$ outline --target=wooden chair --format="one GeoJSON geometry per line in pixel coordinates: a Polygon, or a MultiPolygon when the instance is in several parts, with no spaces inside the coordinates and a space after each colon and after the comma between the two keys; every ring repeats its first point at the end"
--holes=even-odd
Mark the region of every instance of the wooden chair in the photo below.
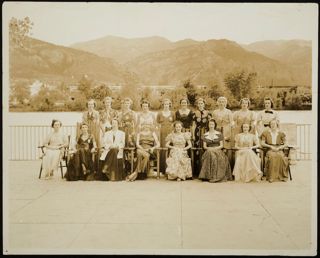
{"type": "MultiPolygon", "coordinates": [[[[70,139],[70,135],[68,135],[68,146],[64,148],[63,153],[63,155],[59,162],[59,166],[61,173],[61,178],[64,178],[63,167],[67,168],[68,163],[69,159],[69,151],[70,139]]],[[[41,151],[42,154],[40,158],[41,160],[41,164],[39,173],[39,177],[38,177],[40,180],[43,168],[43,158],[45,155],[45,150],[44,152],[45,146],[41,145],[43,146],[38,146],[38,148],[42,150],[41,151]]]]}

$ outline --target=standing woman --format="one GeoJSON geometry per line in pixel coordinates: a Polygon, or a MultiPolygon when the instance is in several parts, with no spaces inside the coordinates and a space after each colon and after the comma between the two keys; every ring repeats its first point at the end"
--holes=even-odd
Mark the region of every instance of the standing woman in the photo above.
{"type": "Polygon", "coordinates": [[[279,122],[279,117],[278,112],[277,112],[271,108],[273,108],[273,102],[271,98],[269,97],[265,97],[264,100],[264,105],[265,109],[259,112],[257,116],[257,128],[258,134],[260,137],[264,130],[269,130],[269,124],[271,120],[278,120],[279,122]]]}
{"type": "Polygon", "coordinates": [[[150,102],[147,100],[142,100],[141,104],[142,112],[138,114],[137,121],[137,131],[140,131],[141,129],[141,125],[143,124],[147,124],[153,127],[155,127],[156,123],[155,115],[150,111],[150,102]]]}
{"type": "Polygon", "coordinates": [[[106,132],[103,138],[103,151],[100,158],[102,165],[102,173],[105,174],[106,178],[111,181],[120,181],[125,178],[125,174],[123,168],[123,149],[125,145],[125,133],[118,129],[118,120],[114,118],[111,120],[112,129],[106,132]]]}
{"type": "Polygon", "coordinates": [[[100,121],[99,117],[100,117],[99,113],[96,109],[95,111],[96,106],[96,102],[94,99],[90,99],[87,103],[86,105],[88,109],[88,110],[84,112],[82,118],[82,122],[88,125],[88,132],[93,135],[96,141],[98,148],[100,147],[100,121]]]}
{"type": "Polygon", "coordinates": [[[209,180],[210,183],[225,181],[232,179],[230,165],[227,157],[221,149],[223,148],[223,141],[224,137],[222,133],[216,130],[217,123],[214,119],[210,119],[208,124],[209,128],[208,132],[203,135],[203,148],[206,150],[202,157],[202,164],[201,171],[199,175],[199,179],[205,180],[209,180]]]}
{"type": "Polygon", "coordinates": [[[270,130],[266,130],[262,133],[261,138],[261,143],[262,147],[268,148],[268,150],[265,159],[265,164],[264,171],[265,169],[266,178],[270,183],[274,181],[287,181],[288,177],[288,158],[284,154],[283,150],[286,146],[286,135],[278,129],[278,120],[273,120],[269,122],[270,130]]]}
{"type": "Polygon", "coordinates": [[[250,133],[255,134],[256,130],[255,131],[256,119],[255,112],[250,110],[249,111],[250,101],[248,98],[244,98],[240,100],[241,109],[237,111],[235,111],[233,115],[234,127],[234,135],[236,135],[242,132],[242,125],[245,124],[245,123],[250,125],[251,129],[250,128],[250,133]]]}
{"type": "Polygon", "coordinates": [[[170,154],[166,161],[167,165],[166,172],[168,176],[168,179],[173,180],[182,181],[180,180],[185,180],[192,177],[191,159],[189,157],[187,151],[189,149],[192,147],[191,140],[191,136],[190,132],[182,132],[183,126],[181,121],[175,121],[174,124],[174,131],[168,135],[166,141],[166,145],[170,150],[170,154]]]}
{"type": "MultiPolygon", "coordinates": [[[[199,98],[196,102],[197,106],[197,110],[195,111],[194,120],[195,124],[194,135],[194,147],[197,148],[203,148],[203,137],[204,133],[207,131],[208,123],[209,118],[210,120],[211,114],[210,116],[208,110],[205,110],[205,101],[201,98],[199,98]]],[[[199,174],[201,166],[201,150],[196,150],[194,154],[194,167],[193,176],[197,178],[199,174]]]]}
{"type": "Polygon", "coordinates": [[[54,172],[57,172],[60,160],[62,158],[64,151],[64,147],[65,149],[68,145],[68,139],[66,135],[61,132],[61,128],[62,124],[60,120],[53,119],[51,125],[52,129],[53,127],[53,132],[50,133],[46,138],[44,142],[45,152],[42,162],[42,167],[45,174],[45,179],[47,179],[53,176],[54,172]]]}
{"type": "Polygon", "coordinates": [[[183,131],[190,132],[192,132],[193,120],[194,116],[194,112],[188,108],[189,102],[190,101],[186,98],[182,98],[181,100],[180,98],[180,109],[175,112],[175,118],[177,121],[181,121],[183,125],[183,131]]]}
{"type": "Polygon", "coordinates": [[[131,111],[132,100],[129,98],[125,98],[123,101],[122,110],[119,114],[119,129],[125,132],[125,138],[126,136],[125,143],[125,147],[133,147],[135,139],[134,139],[136,123],[137,123],[136,113],[132,110],[131,111]]]}
{"type": "MultiPolygon", "coordinates": [[[[157,117],[157,122],[160,126],[160,147],[165,148],[166,146],[166,138],[169,133],[172,132],[173,127],[173,123],[175,120],[175,116],[174,112],[170,110],[172,103],[168,98],[164,99],[162,103],[163,107],[162,111],[158,112],[157,117]]],[[[160,154],[160,171],[165,174],[166,166],[166,162],[165,164],[166,158],[166,151],[161,149],[160,154]]]]}
{"type": "Polygon", "coordinates": [[[231,110],[226,108],[227,104],[227,99],[222,96],[217,99],[218,105],[218,109],[215,109],[212,113],[212,117],[216,122],[216,129],[222,133],[224,137],[223,142],[223,146],[226,150],[230,165],[232,164],[233,158],[233,154],[232,150],[233,144],[232,140],[233,116],[231,110]]]}
{"type": "Polygon", "coordinates": [[[246,123],[242,125],[242,133],[235,135],[235,148],[237,149],[234,169],[233,170],[233,174],[235,177],[235,181],[249,182],[252,181],[260,181],[263,174],[260,169],[261,165],[261,161],[259,157],[253,152],[253,148],[258,147],[259,142],[256,135],[249,133],[250,129],[250,125],[246,123]]]}
{"type": "Polygon", "coordinates": [[[103,103],[104,104],[104,108],[100,113],[100,126],[102,133],[101,137],[103,137],[104,133],[112,129],[111,120],[118,117],[118,112],[111,107],[112,103],[112,98],[108,96],[104,98],[103,103]]]}

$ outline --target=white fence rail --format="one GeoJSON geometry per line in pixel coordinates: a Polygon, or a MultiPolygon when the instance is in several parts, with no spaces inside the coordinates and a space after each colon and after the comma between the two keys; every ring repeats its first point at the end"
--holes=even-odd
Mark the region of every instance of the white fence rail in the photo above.
{"type": "MultiPolygon", "coordinates": [[[[9,133],[10,141],[9,160],[35,160],[39,159],[41,152],[38,146],[42,145],[45,138],[51,131],[53,129],[49,126],[22,126],[10,126],[10,130],[9,133]]],[[[294,139],[296,137],[295,145],[297,145],[298,149],[296,155],[297,160],[311,160],[311,124],[299,124],[295,125],[296,131],[293,135],[294,139]]],[[[66,135],[70,135],[72,139],[76,136],[76,126],[63,126],[62,129],[66,135]]]]}

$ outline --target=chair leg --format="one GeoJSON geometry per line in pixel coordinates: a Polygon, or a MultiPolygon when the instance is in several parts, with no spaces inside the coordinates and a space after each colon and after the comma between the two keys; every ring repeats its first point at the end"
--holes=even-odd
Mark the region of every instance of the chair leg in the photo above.
{"type": "Polygon", "coordinates": [[[62,161],[60,161],[60,165],[61,175],[62,180],[64,176],[63,175],[63,166],[62,161]]]}
{"type": "Polygon", "coordinates": [[[41,176],[43,168],[42,163],[41,164],[39,175],[39,180],[41,177],[41,176]]]}
{"type": "Polygon", "coordinates": [[[292,177],[291,173],[290,164],[288,167],[288,170],[290,181],[292,181],[292,177]]]}

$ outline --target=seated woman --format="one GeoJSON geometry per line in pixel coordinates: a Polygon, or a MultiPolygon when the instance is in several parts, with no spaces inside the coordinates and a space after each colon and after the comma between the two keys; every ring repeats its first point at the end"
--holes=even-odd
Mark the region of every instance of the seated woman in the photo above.
{"type": "Polygon", "coordinates": [[[203,135],[203,147],[206,151],[202,156],[202,165],[201,170],[199,175],[199,179],[205,180],[209,180],[210,183],[225,181],[232,179],[231,174],[231,170],[228,158],[222,150],[223,146],[223,142],[224,138],[222,133],[216,130],[217,123],[214,119],[210,119],[208,126],[210,130],[203,135]]]}
{"type": "Polygon", "coordinates": [[[278,129],[278,120],[271,120],[269,124],[271,129],[263,132],[261,136],[261,143],[262,147],[268,148],[265,159],[265,164],[264,171],[265,169],[266,178],[270,183],[274,181],[287,181],[288,177],[288,158],[284,154],[283,149],[286,148],[286,135],[278,129]]]}
{"type": "Polygon", "coordinates": [[[263,174],[260,169],[261,161],[259,157],[252,151],[253,148],[258,147],[258,140],[256,136],[250,133],[249,134],[250,129],[250,125],[246,123],[241,126],[242,128],[242,133],[235,135],[235,148],[237,149],[236,156],[235,165],[233,170],[233,174],[235,177],[235,181],[249,182],[252,181],[260,181],[263,174]]]}
{"type": "Polygon", "coordinates": [[[65,175],[66,181],[85,180],[94,180],[94,163],[92,155],[96,150],[97,148],[96,142],[94,136],[87,131],[89,131],[89,127],[86,123],[82,123],[80,127],[81,132],[76,142],[75,151],[74,155],[71,158],[69,162],[67,172],[65,175]]]}
{"type": "Polygon", "coordinates": [[[43,145],[45,148],[45,153],[42,160],[42,167],[45,174],[45,179],[48,179],[53,176],[54,172],[58,170],[59,163],[64,153],[64,147],[65,149],[68,145],[68,139],[66,135],[62,133],[60,129],[62,125],[61,121],[54,119],[53,121],[52,119],[51,127],[53,128],[53,132],[48,135],[45,140],[43,145]]]}
{"type": "Polygon", "coordinates": [[[103,151],[100,158],[102,162],[102,173],[106,175],[107,179],[111,181],[122,181],[125,177],[123,166],[123,151],[125,144],[125,132],[118,129],[119,123],[117,119],[112,119],[111,121],[112,129],[106,132],[104,136],[102,141],[103,151]]]}
{"type": "Polygon", "coordinates": [[[151,126],[148,124],[142,124],[141,126],[141,130],[137,135],[136,145],[137,147],[137,162],[135,171],[130,175],[128,176],[127,181],[142,180],[146,179],[147,175],[147,170],[146,172],[147,165],[150,159],[150,156],[154,155],[154,149],[160,147],[160,144],[156,135],[151,129],[151,126]]]}
{"type": "Polygon", "coordinates": [[[168,179],[180,181],[185,180],[192,177],[191,159],[188,157],[187,150],[192,147],[191,140],[191,136],[190,132],[182,133],[183,123],[177,120],[174,124],[174,131],[167,136],[166,141],[166,147],[170,149],[170,154],[166,161],[167,163],[166,174],[168,175],[168,179]]]}

